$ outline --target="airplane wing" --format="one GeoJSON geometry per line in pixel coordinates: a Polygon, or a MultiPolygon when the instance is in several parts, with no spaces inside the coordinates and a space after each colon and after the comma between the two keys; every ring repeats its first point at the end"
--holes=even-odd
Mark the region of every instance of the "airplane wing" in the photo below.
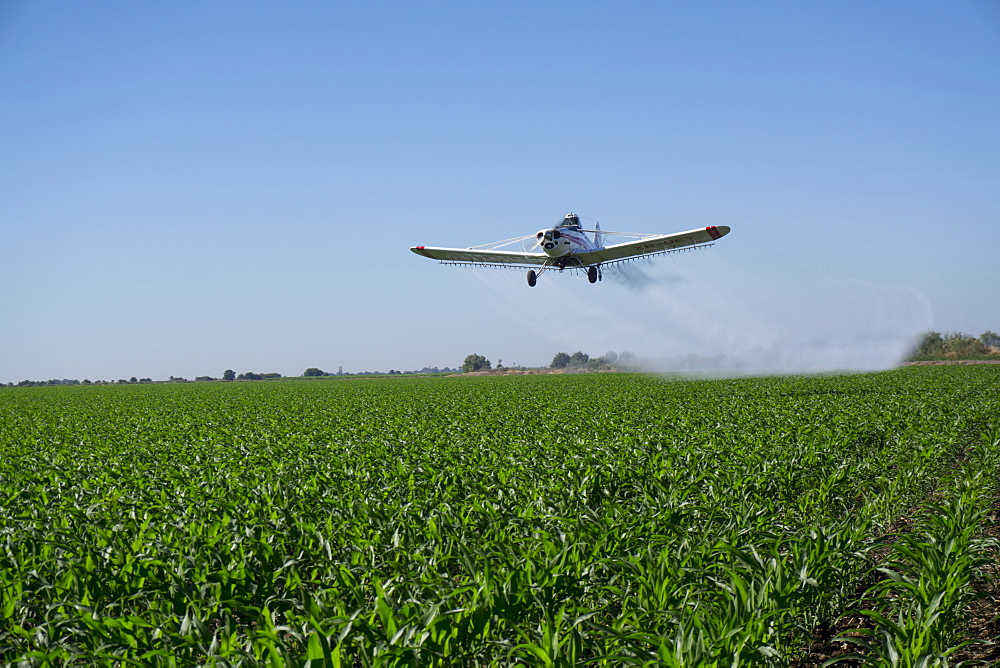
{"type": "Polygon", "coordinates": [[[647,237],[639,240],[622,243],[591,251],[576,252],[575,256],[584,265],[619,262],[641,256],[660,254],[683,248],[712,242],[729,233],[731,228],[724,226],[711,226],[698,229],[666,235],[647,237]]]}
{"type": "Polygon", "coordinates": [[[493,250],[463,249],[416,246],[409,250],[419,255],[449,263],[518,266],[531,266],[544,265],[548,256],[543,252],[524,252],[493,250]]]}

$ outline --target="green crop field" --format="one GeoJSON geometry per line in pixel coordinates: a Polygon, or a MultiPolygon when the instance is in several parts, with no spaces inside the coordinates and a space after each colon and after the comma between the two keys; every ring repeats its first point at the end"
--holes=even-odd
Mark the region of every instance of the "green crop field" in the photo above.
{"type": "Polygon", "coordinates": [[[630,374],[471,377],[328,379],[308,381],[11,388],[0,393],[0,662],[16,665],[552,665],[783,666],[805,661],[817,638],[848,612],[866,629],[845,647],[870,665],[946,665],[968,633],[968,613],[997,552],[990,538],[1000,449],[1000,367],[913,367],[876,374],[724,380],[661,380],[630,374]]]}

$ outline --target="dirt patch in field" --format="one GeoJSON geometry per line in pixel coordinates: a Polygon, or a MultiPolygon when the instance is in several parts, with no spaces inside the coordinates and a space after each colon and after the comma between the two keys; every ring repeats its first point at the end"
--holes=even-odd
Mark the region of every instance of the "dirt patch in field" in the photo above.
{"type": "MultiPolygon", "coordinates": [[[[818,668],[826,661],[838,656],[857,652],[861,647],[837,638],[855,637],[864,638],[856,629],[872,629],[876,627],[871,619],[865,616],[851,612],[837,619],[831,624],[823,623],[814,630],[812,644],[806,657],[798,661],[793,661],[790,665],[796,668],[818,668]]],[[[856,591],[856,596],[860,599],[879,579],[873,570],[864,579],[859,582],[856,591]]],[[[866,665],[858,660],[845,660],[837,665],[850,666],[866,665]]]]}
{"type": "Polygon", "coordinates": [[[901,366],[939,365],[965,365],[988,364],[1000,364],[1000,359],[995,360],[933,360],[925,361],[903,362],[898,365],[901,366]]]}

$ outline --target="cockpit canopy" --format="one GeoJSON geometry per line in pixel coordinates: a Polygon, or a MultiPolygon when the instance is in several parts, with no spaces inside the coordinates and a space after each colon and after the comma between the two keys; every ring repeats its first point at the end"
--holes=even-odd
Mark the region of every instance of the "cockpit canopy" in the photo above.
{"type": "Polygon", "coordinates": [[[580,228],[580,221],[578,216],[573,213],[568,213],[558,227],[580,228]]]}

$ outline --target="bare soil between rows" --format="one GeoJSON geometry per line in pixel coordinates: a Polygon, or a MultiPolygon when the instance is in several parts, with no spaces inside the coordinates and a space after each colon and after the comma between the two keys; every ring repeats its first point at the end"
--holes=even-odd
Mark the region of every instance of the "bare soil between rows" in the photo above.
{"type": "Polygon", "coordinates": [[[964,365],[987,364],[1000,364],[1000,359],[990,359],[988,360],[933,360],[923,361],[903,362],[898,365],[900,366],[940,365],[964,365]]]}

